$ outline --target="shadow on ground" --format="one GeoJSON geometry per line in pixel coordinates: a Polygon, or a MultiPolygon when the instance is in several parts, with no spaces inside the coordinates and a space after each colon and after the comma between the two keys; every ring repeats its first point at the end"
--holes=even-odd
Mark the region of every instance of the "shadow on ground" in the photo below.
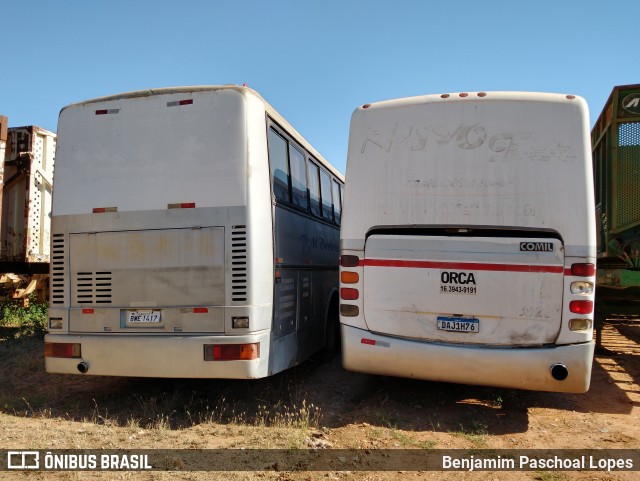
{"type": "Polygon", "coordinates": [[[208,422],[225,423],[268,424],[287,415],[302,422],[320,418],[320,425],[332,428],[358,423],[416,431],[468,432],[481,431],[487,434],[508,434],[528,431],[528,411],[533,408],[545,408],[589,413],[626,414],[638,403],[638,380],[640,376],[640,323],[608,324],[603,338],[607,353],[598,355],[595,359],[590,392],[583,394],[544,393],[432,382],[358,374],[343,370],[339,357],[327,364],[309,362],[288,371],[266,379],[247,381],[209,380],[141,379],[57,375],[44,373],[42,349],[42,340],[35,337],[6,338],[0,341],[0,362],[3,367],[0,379],[0,411],[12,415],[57,417],[69,420],[125,425],[133,421],[142,426],[152,427],[162,423],[165,428],[180,429],[208,422]]]}

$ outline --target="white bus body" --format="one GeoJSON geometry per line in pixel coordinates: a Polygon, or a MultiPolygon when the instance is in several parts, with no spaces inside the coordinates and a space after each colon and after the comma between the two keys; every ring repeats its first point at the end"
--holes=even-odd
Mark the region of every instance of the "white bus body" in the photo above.
{"type": "Polygon", "coordinates": [[[341,176],[290,125],[252,89],[235,86],[210,86],[149,90],[100,98],[66,107],[60,112],[53,200],[51,286],[48,333],[45,338],[45,360],[47,372],[144,377],[207,378],[260,378],[296,365],[315,352],[331,354],[338,332],[338,255],[341,176]],[[332,189],[304,180],[291,184],[307,168],[333,183],[336,200],[332,202],[332,189]],[[273,196],[270,162],[280,166],[274,178],[284,194],[273,196]],[[320,210],[314,211],[311,190],[322,200],[320,210]]]}
{"type": "Polygon", "coordinates": [[[341,231],[341,299],[340,314],[344,367],[354,371],[439,381],[547,391],[585,392],[589,387],[593,354],[593,317],[595,249],[594,205],[587,106],[583,99],[570,95],[505,92],[481,92],[422,96],[369,104],[357,109],[352,116],[346,176],[346,194],[341,231]]]}

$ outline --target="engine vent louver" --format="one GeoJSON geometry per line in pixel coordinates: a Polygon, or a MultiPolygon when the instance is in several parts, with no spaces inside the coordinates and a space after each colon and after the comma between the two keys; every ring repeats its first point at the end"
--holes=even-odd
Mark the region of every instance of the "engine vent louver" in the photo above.
{"type": "Polygon", "coordinates": [[[64,234],[55,234],[52,236],[51,255],[51,291],[50,300],[52,305],[62,305],[66,304],[66,291],[65,284],[67,257],[64,234]]]}
{"type": "Polygon", "coordinates": [[[232,302],[246,302],[248,298],[247,257],[248,252],[247,247],[247,230],[245,225],[232,226],[231,239],[231,280],[232,302]]]}
{"type": "Polygon", "coordinates": [[[76,276],[76,295],[78,304],[110,304],[112,301],[112,272],[78,272],[76,276]]]}

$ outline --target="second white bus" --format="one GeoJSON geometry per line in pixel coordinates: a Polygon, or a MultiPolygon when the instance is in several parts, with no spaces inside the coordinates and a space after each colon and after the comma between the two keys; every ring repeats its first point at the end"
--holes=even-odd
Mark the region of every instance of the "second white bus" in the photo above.
{"type": "Polygon", "coordinates": [[[589,387],[594,349],[593,334],[594,275],[596,261],[593,186],[590,153],[588,110],[584,100],[572,95],[506,92],[476,92],[422,96],[367,104],[357,109],[352,116],[346,176],[347,188],[341,233],[341,295],[340,316],[345,369],[370,373],[458,383],[561,392],[585,392],[589,387]]]}

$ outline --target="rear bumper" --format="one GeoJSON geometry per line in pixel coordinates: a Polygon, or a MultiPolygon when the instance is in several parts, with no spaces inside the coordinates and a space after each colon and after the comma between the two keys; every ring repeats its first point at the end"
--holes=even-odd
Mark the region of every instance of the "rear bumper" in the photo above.
{"type": "Polygon", "coordinates": [[[269,333],[238,336],[179,336],[97,335],[45,335],[45,342],[81,343],[81,358],[45,358],[45,370],[50,373],[79,374],[78,363],[85,362],[88,368],[85,375],[172,378],[218,378],[241,379],[260,378],[268,375],[269,343],[269,333]],[[219,361],[204,361],[204,344],[243,344],[256,342],[260,344],[260,356],[257,360],[219,361]]]}
{"type": "Polygon", "coordinates": [[[474,347],[407,340],[374,334],[370,332],[342,324],[343,366],[348,370],[366,373],[437,381],[542,391],[582,393],[589,389],[595,342],[544,348],[502,348],[474,347]],[[558,381],[551,376],[551,367],[556,364],[564,364],[570,373],[564,381],[558,381]],[[362,338],[376,341],[375,345],[361,343],[362,338]]]}

